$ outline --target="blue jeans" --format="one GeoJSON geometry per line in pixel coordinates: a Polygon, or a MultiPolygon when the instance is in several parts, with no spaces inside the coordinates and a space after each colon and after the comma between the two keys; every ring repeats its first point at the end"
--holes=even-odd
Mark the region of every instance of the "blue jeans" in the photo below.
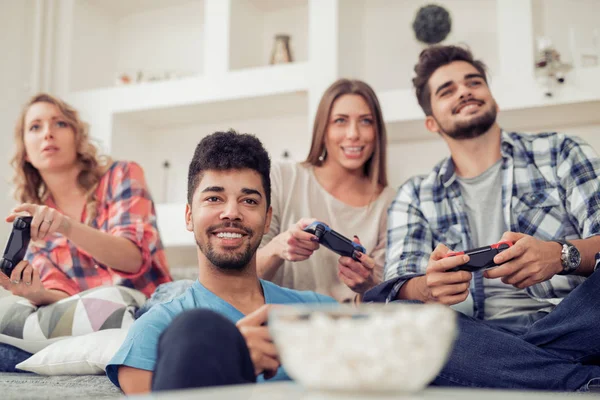
{"type": "Polygon", "coordinates": [[[22,371],[15,368],[16,365],[24,361],[33,355],[20,349],[4,343],[0,343],[0,372],[25,372],[27,371],[22,371]]]}
{"type": "Polygon", "coordinates": [[[586,391],[597,388],[600,384],[600,271],[597,271],[565,298],[554,310],[532,324],[520,334],[511,333],[499,326],[458,313],[458,336],[448,361],[432,385],[489,388],[528,389],[566,391],[586,391]]]}

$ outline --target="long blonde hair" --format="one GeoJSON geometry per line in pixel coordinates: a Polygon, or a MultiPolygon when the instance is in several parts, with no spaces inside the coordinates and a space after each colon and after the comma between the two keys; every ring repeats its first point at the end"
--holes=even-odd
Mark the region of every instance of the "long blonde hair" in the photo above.
{"type": "Polygon", "coordinates": [[[75,132],[76,158],[81,170],[77,177],[77,184],[85,191],[86,199],[86,224],[90,224],[97,214],[97,202],[95,191],[101,178],[112,161],[109,157],[98,154],[98,148],[90,141],[88,124],[81,120],[77,111],[65,102],[51,95],[45,93],[41,93],[32,97],[25,105],[16,123],[14,133],[16,148],[15,153],[11,160],[11,165],[16,170],[13,178],[15,199],[22,203],[44,204],[50,194],[38,170],[28,161],[24,142],[25,124],[25,116],[32,105],[42,102],[52,104],[60,110],[66,122],[75,132]]]}
{"type": "Polygon", "coordinates": [[[372,88],[364,82],[359,80],[339,79],[330,86],[324,93],[319,104],[314,121],[311,148],[307,158],[304,163],[316,166],[321,166],[324,160],[320,159],[325,149],[325,139],[330,117],[331,110],[335,101],[340,97],[347,94],[352,94],[359,95],[366,101],[375,120],[375,128],[376,140],[373,154],[364,165],[364,172],[374,186],[379,186],[386,187],[388,184],[386,168],[386,153],[387,135],[380,105],[376,95],[372,88]]]}

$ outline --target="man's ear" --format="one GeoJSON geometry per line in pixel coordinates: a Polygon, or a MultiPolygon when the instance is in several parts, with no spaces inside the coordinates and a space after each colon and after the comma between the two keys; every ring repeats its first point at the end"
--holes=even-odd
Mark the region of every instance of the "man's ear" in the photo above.
{"type": "Polygon", "coordinates": [[[269,231],[270,226],[272,218],[272,208],[270,205],[269,208],[267,211],[266,217],[265,220],[265,224],[264,228],[263,235],[267,234],[269,231]]]}
{"type": "Polygon", "coordinates": [[[433,133],[440,133],[440,129],[439,125],[435,119],[432,115],[428,115],[425,119],[425,125],[426,129],[433,133]]]}
{"type": "Polygon", "coordinates": [[[186,229],[191,232],[193,232],[192,212],[192,209],[190,205],[186,203],[185,216],[186,229]]]}

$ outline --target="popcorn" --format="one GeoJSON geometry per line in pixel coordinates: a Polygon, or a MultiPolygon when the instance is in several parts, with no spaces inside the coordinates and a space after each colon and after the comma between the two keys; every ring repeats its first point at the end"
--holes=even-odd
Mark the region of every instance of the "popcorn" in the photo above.
{"type": "Polygon", "coordinates": [[[343,306],[332,308],[283,307],[273,311],[269,325],[284,366],[290,376],[307,387],[315,389],[392,391],[399,392],[414,392],[420,390],[432,380],[444,365],[455,337],[456,324],[454,312],[446,306],[402,304],[373,305],[353,309],[343,306]]]}

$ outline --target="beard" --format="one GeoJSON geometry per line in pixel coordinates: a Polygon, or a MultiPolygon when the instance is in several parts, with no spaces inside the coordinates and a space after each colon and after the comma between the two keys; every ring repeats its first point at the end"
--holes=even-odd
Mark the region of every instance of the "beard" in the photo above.
{"type": "Polygon", "coordinates": [[[209,227],[206,231],[207,237],[211,236],[213,231],[217,229],[230,228],[239,229],[245,231],[248,236],[248,241],[244,248],[221,252],[216,250],[209,239],[203,244],[196,236],[196,242],[199,249],[212,264],[218,269],[222,271],[240,271],[244,270],[251,260],[260,244],[260,240],[253,244],[251,239],[254,237],[254,232],[249,228],[245,227],[238,223],[230,222],[221,225],[209,227]]]}
{"type": "Polygon", "coordinates": [[[451,138],[458,140],[463,140],[477,138],[488,131],[496,121],[497,113],[496,105],[493,103],[491,109],[482,114],[467,121],[456,122],[452,127],[444,127],[436,118],[436,121],[441,129],[441,132],[451,138]]]}

